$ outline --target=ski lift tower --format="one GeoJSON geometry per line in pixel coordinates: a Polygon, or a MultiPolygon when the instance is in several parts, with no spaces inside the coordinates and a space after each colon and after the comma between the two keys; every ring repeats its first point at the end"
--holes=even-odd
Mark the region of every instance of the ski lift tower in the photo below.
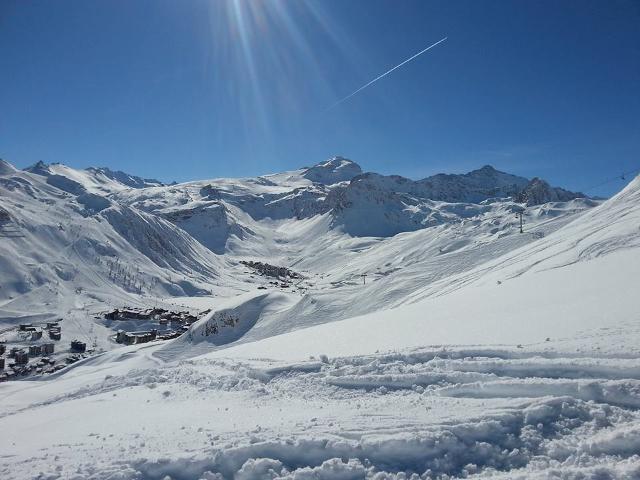
{"type": "Polygon", "coordinates": [[[516,212],[515,211],[516,216],[519,220],[519,230],[522,235],[523,231],[523,215],[525,210],[524,207],[517,207],[516,212]]]}

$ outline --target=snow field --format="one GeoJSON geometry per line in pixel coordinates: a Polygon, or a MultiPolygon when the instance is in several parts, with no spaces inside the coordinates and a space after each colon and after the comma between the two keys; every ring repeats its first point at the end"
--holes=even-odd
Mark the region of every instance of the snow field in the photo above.
{"type": "MultiPolygon", "coordinates": [[[[61,378],[58,395],[25,406],[13,400],[13,410],[0,417],[0,429],[16,432],[6,454],[12,457],[11,466],[1,471],[4,478],[72,478],[171,479],[224,478],[408,478],[415,474],[423,478],[527,478],[536,474],[573,471],[576,478],[635,478],[640,473],[639,428],[640,385],[638,360],[567,356],[561,351],[546,354],[515,349],[436,349],[287,363],[270,361],[197,358],[155,368],[146,350],[146,368],[110,374],[112,362],[104,362],[105,369],[91,377],[73,371],[61,378]],[[105,407],[113,421],[104,423],[105,407]],[[64,442],[58,435],[58,429],[65,429],[64,442]]],[[[31,382],[26,391],[45,382],[31,382]]]]}

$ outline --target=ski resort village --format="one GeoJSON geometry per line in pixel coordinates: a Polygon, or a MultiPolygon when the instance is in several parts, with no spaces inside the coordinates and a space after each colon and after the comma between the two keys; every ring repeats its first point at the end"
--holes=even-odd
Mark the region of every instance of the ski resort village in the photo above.
{"type": "Polygon", "coordinates": [[[367,172],[350,159],[335,157],[300,169],[250,178],[208,180],[168,185],[103,168],[76,169],[60,164],[39,163],[22,170],[3,160],[0,164],[0,401],[0,477],[8,479],[382,479],[548,479],[639,479],[640,471],[640,178],[635,178],[619,193],[606,200],[497,170],[488,165],[464,174],[440,174],[418,180],[367,172]]]}

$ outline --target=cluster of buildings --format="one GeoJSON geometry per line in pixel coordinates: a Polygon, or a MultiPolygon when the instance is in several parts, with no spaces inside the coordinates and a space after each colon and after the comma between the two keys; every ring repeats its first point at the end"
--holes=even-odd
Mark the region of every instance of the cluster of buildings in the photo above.
{"type": "MultiPolygon", "coordinates": [[[[19,376],[52,373],[87,356],[87,344],[77,339],[72,340],[68,350],[59,351],[56,345],[62,338],[62,329],[59,321],[36,325],[29,323],[24,323],[17,326],[19,341],[9,342],[13,345],[9,347],[4,343],[0,343],[0,382],[19,376]]],[[[110,311],[103,315],[106,320],[113,320],[151,322],[157,323],[157,328],[131,332],[118,329],[115,339],[118,343],[126,345],[140,344],[158,340],[166,340],[178,337],[188,330],[199,317],[188,312],[174,312],[161,308],[145,309],[126,308],[110,311]]]]}
{"type": "Polygon", "coordinates": [[[137,309],[125,308],[123,309],[116,309],[105,314],[104,318],[108,320],[156,320],[161,324],[166,324],[170,322],[175,323],[183,323],[187,322],[194,323],[198,317],[187,312],[173,312],[162,308],[144,309],[137,309]]]}
{"type": "Polygon", "coordinates": [[[190,325],[197,321],[198,317],[188,312],[173,312],[162,308],[144,309],[140,309],[124,308],[105,313],[104,318],[108,320],[130,321],[130,320],[158,322],[158,328],[153,328],[149,330],[133,331],[118,330],[115,337],[116,342],[126,345],[138,344],[145,343],[156,340],[166,340],[178,337],[189,329],[190,325]]]}
{"type": "Polygon", "coordinates": [[[241,264],[253,269],[261,275],[278,278],[279,279],[302,279],[302,275],[286,267],[272,265],[264,262],[248,261],[240,261],[241,264]]]}
{"type": "Polygon", "coordinates": [[[12,343],[13,345],[9,347],[4,343],[0,343],[0,381],[5,381],[20,376],[25,376],[31,374],[46,374],[55,372],[80,359],[86,351],[86,343],[76,340],[70,341],[70,354],[62,358],[58,355],[56,343],[62,339],[60,322],[56,321],[38,325],[27,323],[21,324],[16,327],[20,340],[12,343]],[[48,340],[44,335],[46,331],[48,340]]]}
{"type": "Polygon", "coordinates": [[[158,339],[158,333],[157,329],[153,329],[149,331],[131,332],[127,332],[123,330],[118,330],[116,334],[116,342],[121,343],[127,345],[146,343],[158,339]]]}
{"type": "Polygon", "coordinates": [[[56,341],[61,340],[61,328],[58,321],[54,322],[47,322],[45,327],[39,326],[35,326],[31,323],[19,324],[19,331],[26,332],[30,333],[30,340],[34,341],[38,340],[42,338],[44,330],[46,330],[49,338],[56,341]]]}
{"type": "Polygon", "coordinates": [[[25,348],[15,346],[10,348],[8,352],[6,344],[0,344],[0,359],[0,381],[4,381],[20,375],[24,376],[33,373],[51,373],[57,369],[63,368],[63,365],[56,369],[55,361],[48,357],[55,352],[55,344],[51,342],[30,345],[25,348]]]}

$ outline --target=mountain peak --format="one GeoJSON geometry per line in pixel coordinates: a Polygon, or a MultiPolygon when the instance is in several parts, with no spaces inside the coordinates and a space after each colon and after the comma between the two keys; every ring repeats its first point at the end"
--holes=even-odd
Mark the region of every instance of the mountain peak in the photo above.
{"type": "Polygon", "coordinates": [[[24,171],[41,175],[47,175],[50,173],[49,168],[49,164],[48,164],[41,160],[39,160],[39,161],[32,165],[28,167],[24,168],[24,171]]]}
{"type": "Polygon", "coordinates": [[[471,171],[466,174],[469,176],[495,176],[500,174],[507,175],[511,175],[504,172],[499,171],[491,165],[487,164],[477,169],[471,171]]]}
{"type": "Polygon", "coordinates": [[[328,160],[317,164],[307,169],[302,176],[313,182],[329,185],[350,180],[362,173],[361,167],[356,163],[342,156],[334,156],[328,160]]]}

